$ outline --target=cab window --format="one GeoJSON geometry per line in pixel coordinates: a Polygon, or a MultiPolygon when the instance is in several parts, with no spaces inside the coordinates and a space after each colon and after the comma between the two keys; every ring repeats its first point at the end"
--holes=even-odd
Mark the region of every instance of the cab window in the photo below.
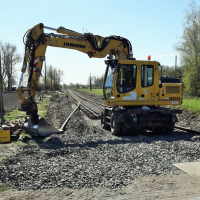
{"type": "Polygon", "coordinates": [[[137,72],[137,66],[132,64],[122,64],[119,73],[118,71],[117,84],[117,89],[118,93],[125,93],[134,90],[136,88],[137,72]]]}
{"type": "Polygon", "coordinates": [[[141,68],[141,85],[144,89],[144,87],[148,87],[153,85],[153,81],[154,75],[153,77],[154,73],[154,66],[150,65],[142,65],[141,68]]]}
{"type": "Polygon", "coordinates": [[[113,92],[113,80],[114,76],[115,68],[113,68],[109,65],[108,67],[106,79],[104,85],[104,91],[106,99],[112,99],[110,100],[114,99],[113,92]]]}

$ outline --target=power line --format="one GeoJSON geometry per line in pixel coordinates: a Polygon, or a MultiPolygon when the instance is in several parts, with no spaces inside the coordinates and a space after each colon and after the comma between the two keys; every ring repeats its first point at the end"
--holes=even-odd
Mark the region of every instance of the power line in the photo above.
{"type": "Polygon", "coordinates": [[[4,5],[4,6],[6,9],[11,19],[17,30],[21,37],[22,37],[22,35],[16,25],[9,12],[4,2],[3,1],[3,0],[2,1],[2,2],[4,5]]]}

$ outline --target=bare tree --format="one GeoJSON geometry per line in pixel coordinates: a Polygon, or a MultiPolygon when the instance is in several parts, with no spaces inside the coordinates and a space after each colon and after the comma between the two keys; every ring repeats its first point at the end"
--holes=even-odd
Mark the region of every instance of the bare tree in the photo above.
{"type": "MultiPolygon", "coordinates": [[[[47,84],[49,84],[49,81],[50,79],[51,91],[54,87],[54,90],[58,90],[62,88],[61,83],[60,85],[62,78],[62,77],[64,74],[64,72],[62,70],[55,68],[54,69],[52,65],[48,65],[50,66],[47,66],[47,72],[46,70],[47,80],[47,84]]],[[[45,80],[45,78],[43,78],[43,83],[45,80]]]]}
{"type": "Polygon", "coordinates": [[[51,80],[51,91],[52,91],[53,77],[53,66],[51,65],[47,67],[47,75],[51,80]]]}
{"type": "Polygon", "coordinates": [[[16,71],[14,67],[15,65],[21,61],[21,58],[20,54],[17,53],[17,47],[15,45],[11,45],[9,42],[1,45],[2,59],[2,73],[4,81],[6,78],[7,80],[8,91],[10,91],[11,88],[15,78],[14,75],[14,74],[16,71]]]}

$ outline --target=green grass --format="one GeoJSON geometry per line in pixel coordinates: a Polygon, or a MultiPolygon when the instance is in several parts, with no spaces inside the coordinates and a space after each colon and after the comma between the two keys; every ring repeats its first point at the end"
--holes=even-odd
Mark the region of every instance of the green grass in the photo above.
{"type": "Polygon", "coordinates": [[[183,99],[183,102],[181,106],[176,106],[176,108],[183,109],[184,109],[197,113],[195,114],[200,114],[200,98],[191,98],[187,99],[183,99]]]}
{"type": "Polygon", "coordinates": [[[44,99],[42,103],[40,104],[38,104],[38,115],[41,117],[45,117],[46,116],[47,108],[50,102],[49,103],[49,99],[44,99]]]}
{"type": "MultiPolygon", "coordinates": [[[[8,120],[13,119],[14,120],[18,117],[12,117],[11,119],[11,116],[17,116],[22,115],[22,117],[19,117],[22,121],[25,116],[26,118],[26,113],[22,111],[20,111],[17,109],[14,110],[10,112],[7,112],[4,117],[5,120],[8,120]]],[[[49,99],[43,99],[43,101],[39,104],[37,104],[38,108],[38,115],[41,117],[45,117],[47,111],[47,107],[49,104],[49,99]]]]}
{"type": "Polygon", "coordinates": [[[11,188],[8,184],[4,184],[4,183],[0,185],[0,192],[7,191],[5,190],[10,190],[11,188]]]}
{"type": "Polygon", "coordinates": [[[103,90],[101,89],[92,89],[92,91],[89,90],[91,89],[76,89],[84,92],[86,92],[98,95],[103,95],[103,90]]]}
{"type": "Polygon", "coordinates": [[[22,121],[23,119],[26,115],[26,113],[18,110],[19,109],[16,109],[10,112],[7,112],[4,117],[5,120],[9,120],[11,119],[15,120],[17,117],[10,117],[13,116],[17,116],[22,115],[22,117],[19,117],[22,121]]]}

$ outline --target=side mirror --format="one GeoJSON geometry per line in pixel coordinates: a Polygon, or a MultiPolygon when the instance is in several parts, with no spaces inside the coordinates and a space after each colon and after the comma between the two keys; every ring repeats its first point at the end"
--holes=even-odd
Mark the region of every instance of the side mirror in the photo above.
{"type": "Polygon", "coordinates": [[[120,72],[121,64],[122,63],[118,63],[117,68],[117,73],[119,73],[120,72]]]}

